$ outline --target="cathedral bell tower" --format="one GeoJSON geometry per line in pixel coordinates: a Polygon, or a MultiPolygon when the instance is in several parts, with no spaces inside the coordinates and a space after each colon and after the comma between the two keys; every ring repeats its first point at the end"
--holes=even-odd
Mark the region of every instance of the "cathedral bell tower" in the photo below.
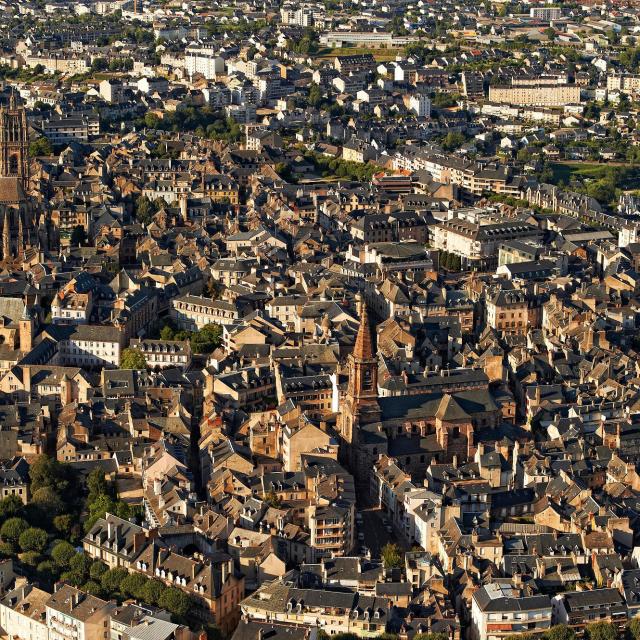
{"type": "Polygon", "coordinates": [[[5,177],[19,178],[25,193],[28,189],[29,171],[29,160],[28,151],[29,143],[27,119],[25,109],[17,106],[15,94],[12,93],[9,100],[9,106],[0,106],[0,176],[5,177]]]}
{"type": "Polygon", "coordinates": [[[378,365],[367,308],[360,296],[358,300],[360,319],[360,324],[353,351],[348,358],[348,375],[349,379],[347,393],[341,408],[340,425],[341,435],[348,447],[355,449],[358,442],[358,430],[360,426],[379,421],[380,417],[380,410],[378,402],[378,365]]]}

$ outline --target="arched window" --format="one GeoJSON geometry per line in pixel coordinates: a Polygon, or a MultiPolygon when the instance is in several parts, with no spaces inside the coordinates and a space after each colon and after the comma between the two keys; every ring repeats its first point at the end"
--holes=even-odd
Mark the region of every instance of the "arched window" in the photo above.
{"type": "Polygon", "coordinates": [[[9,158],[9,173],[13,175],[18,173],[19,163],[19,158],[17,154],[12,154],[9,158]]]}

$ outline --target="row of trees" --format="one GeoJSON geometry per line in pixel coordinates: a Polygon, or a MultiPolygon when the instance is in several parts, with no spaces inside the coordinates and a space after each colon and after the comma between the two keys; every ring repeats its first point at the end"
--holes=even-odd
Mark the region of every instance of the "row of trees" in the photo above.
{"type": "MultiPolygon", "coordinates": [[[[576,633],[572,628],[566,625],[554,625],[543,636],[525,633],[507,636],[505,640],[576,640],[576,633]]],[[[615,625],[605,622],[595,622],[586,627],[585,636],[586,640],[622,640],[621,635],[615,625]]],[[[631,640],[640,640],[640,618],[633,618],[627,626],[627,637],[631,640]]],[[[448,634],[434,632],[416,634],[412,640],[448,640],[448,634]]],[[[358,636],[353,633],[340,633],[329,637],[334,640],[357,640],[358,636]]],[[[398,636],[392,633],[384,633],[378,636],[376,640],[396,640],[398,636]]],[[[321,630],[318,637],[325,640],[328,636],[321,630]]]]}
{"type": "Polygon", "coordinates": [[[200,354],[206,354],[210,353],[220,346],[222,339],[222,327],[214,323],[209,324],[197,331],[189,331],[177,328],[168,319],[160,331],[160,338],[163,340],[189,340],[193,353],[200,354]]]}
{"type": "Polygon", "coordinates": [[[370,181],[374,174],[380,171],[381,167],[370,164],[363,164],[330,157],[315,153],[310,152],[304,155],[307,160],[313,162],[317,170],[324,177],[337,177],[355,181],[370,181]]]}
{"type": "MultiPolygon", "coordinates": [[[[584,636],[585,640],[622,640],[625,636],[630,640],[640,640],[640,618],[634,618],[627,624],[626,634],[621,634],[616,625],[604,621],[591,623],[586,626],[584,636]]],[[[542,640],[577,640],[576,632],[570,627],[564,624],[560,624],[551,627],[542,637],[542,640]]],[[[540,639],[540,635],[523,633],[521,634],[514,634],[507,636],[506,640],[527,640],[540,639]]]]}
{"type": "Polygon", "coordinates": [[[140,126],[168,131],[191,131],[200,137],[205,137],[211,140],[220,140],[230,143],[240,141],[243,136],[243,129],[233,118],[227,117],[221,112],[208,107],[185,107],[172,112],[165,112],[162,118],[151,112],[146,113],[143,119],[136,124],[140,126]]]}
{"type": "Polygon", "coordinates": [[[460,271],[462,268],[461,257],[453,253],[450,253],[446,251],[441,251],[439,257],[440,267],[447,269],[449,271],[460,271]]]}

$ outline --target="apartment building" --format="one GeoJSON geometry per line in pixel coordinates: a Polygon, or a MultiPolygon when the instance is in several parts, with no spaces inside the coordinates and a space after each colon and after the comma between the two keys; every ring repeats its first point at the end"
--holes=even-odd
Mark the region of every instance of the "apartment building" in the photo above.
{"type": "Polygon", "coordinates": [[[120,358],[124,340],[124,333],[114,326],[78,325],[73,327],[53,327],[47,330],[54,337],[61,336],[58,345],[58,363],[64,366],[105,367],[117,367],[120,363],[120,358]]]}
{"type": "Polygon", "coordinates": [[[486,302],[487,325],[499,332],[511,334],[526,334],[528,330],[528,303],[525,292],[517,289],[509,290],[503,290],[501,289],[492,295],[488,296],[486,302]]]}
{"type": "Polygon", "coordinates": [[[143,354],[149,368],[175,368],[186,369],[190,366],[192,354],[189,341],[154,340],[146,339],[134,339],[130,341],[130,347],[140,350],[143,354]]]}
{"type": "Polygon", "coordinates": [[[307,624],[311,622],[319,627],[329,636],[339,633],[351,633],[359,637],[375,637],[384,632],[390,614],[388,599],[346,591],[328,591],[321,589],[301,589],[290,587],[278,580],[263,586],[240,603],[242,612],[255,620],[267,620],[293,624],[307,624]]]}
{"type": "Polygon", "coordinates": [[[31,583],[8,592],[0,601],[0,627],[2,634],[14,640],[49,640],[49,631],[47,623],[47,611],[46,604],[51,594],[35,587],[31,583]]]}
{"type": "Polygon", "coordinates": [[[345,556],[350,554],[354,548],[355,540],[354,528],[355,508],[354,503],[346,503],[342,504],[322,505],[311,504],[306,511],[310,538],[309,545],[314,551],[315,561],[328,557],[345,556]]]}
{"type": "Polygon", "coordinates": [[[562,8],[558,6],[541,6],[537,7],[532,7],[530,10],[530,17],[540,20],[546,21],[559,20],[562,16],[562,8]]]}
{"type": "Polygon", "coordinates": [[[578,85],[544,84],[546,85],[522,86],[508,86],[498,85],[489,87],[489,101],[524,106],[564,107],[565,105],[581,103],[581,89],[578,85]]]}
{"type": "Polygon", "coordinates": [[[43,134],[50,140],[52,144],[65,144],[69,142],[88,142],[91,137],[99,135],[100,131],[99,119],[97,115],[69,115],[49,118],[43,121],[43,134]]]}
{"type": "Polygon", "coordinates": [[[628,94],[635,94],[640,92],[640,74],[623,74],[607,75],[607,91],[619,91],[628,94]]]}
{"type": "Polygon", "coordinates": [[[190,76],[200,74],[207,79],[213,79],[225,73],[225,61],[219,54],[214,47],[202,46],[195,46],[188,46],[185,50],[184,64],[186,72],[190,76]]]}
{"type": "Polygon", "coordinates": [[[173,299],[170,315],[180,328],[192,331],[199,330],[209,324],[230,325],[239,320],[240,315],[235,305],[221,300],[215,300],[193,295],[185,295],[173,299]]]}
{"type": "Polygon", "coordinates": [[[107,640],[109,636],[109,615],[116,605],[89,594],[83,592],[65,583],[46,601],[46,620],[49,633],[49,640],[107,640]]]}
{"type": "Polygon", "coordinates": [[[431,243],[434,248],[456,254],[463,259],[463,263],[473,268],[485,265],[489,268],[497,266],[497,258],[500,245],[507,240],[524,239],[535,241],[541,239],[541,232],[538,228],[528,223],[520,221],[498,222],[486,224],[481,224],[457,217],[435,224],[432,230],[431,243]]]}
{"type": "Polygon", "coordinates": [[[576,633],[581,634],[587,625],[597,622],[608,622],[618,627],[620,631],[624,631],[628,616],[627,604],[623,596],[617,588],[603,588],[594,590],[560,593],[552,599],[554,619],[556,623],[565,624],[571,627],[576,633]]]}
{"type": "Polygon", "coordinates": [[[509,585],[497,583],[490,583],[477,590],[472,596],[471,621],[471,637],[475,640],[500,640],[507,637],[522,633],[533,635],[541,635],[551,627],[552,609],[550,598],[546,595],[522,596],[519,590],[509,585]]]}

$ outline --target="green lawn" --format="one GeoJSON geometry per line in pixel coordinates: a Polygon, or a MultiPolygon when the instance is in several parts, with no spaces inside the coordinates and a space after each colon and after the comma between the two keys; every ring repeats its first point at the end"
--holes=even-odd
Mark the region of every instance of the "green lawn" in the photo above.
{"type": "Polygon", "coordinates": [[[317,53],[314,57],[326,59],[338,56],[366,54],[372,54],[377,61],[384,61],[395,60],[396,56],[403,53],[404,48],[390,48],[386,49],[374,48],[352,47],[333,48],[323,47],[317,53]]]}
{"type": "Polygon", "coordinates": [[[550,163],[553,174],[553,183],[563,182],[565,184],[569,184],[572,178],[577,178],[585,181],[598,180],[603,178],[613,169],[618,167],[625,171],[626,175],[619,187],[623,189],[635,189],[640,188],[640,167],[638,167],[623,163],[605,163],[592,161],[594,162],[562,162],[550,163]]]}

